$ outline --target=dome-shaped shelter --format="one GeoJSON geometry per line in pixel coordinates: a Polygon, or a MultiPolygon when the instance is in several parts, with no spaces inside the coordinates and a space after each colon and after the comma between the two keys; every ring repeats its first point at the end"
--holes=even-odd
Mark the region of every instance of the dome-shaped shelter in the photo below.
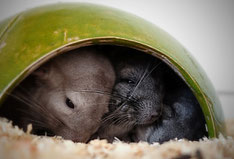
{"type": "Polygon", "coordinates": [[[12,91],[15,87],[20,82],[39,66],[55,56],[70,50],[84,46],[99,44],[107,44],[118,45],[133,48],[155,56],[163,60],[180,75],[189,86],[193,92],[201,106],[207,125],[209,137],[217,137],[219,133],[224,133],[224,129],[223,116],[220,102],[210,81],[201,67],[185,48],[169,35],[159,28],[152,24],[138,17],[116,9],[96,5],[79,3],[60,3],[58,4],[50,5],[36,8],[20,13],[15,16],[5,20],[0,23],[0,104],[4,102],[8,92],[12,91]]]}

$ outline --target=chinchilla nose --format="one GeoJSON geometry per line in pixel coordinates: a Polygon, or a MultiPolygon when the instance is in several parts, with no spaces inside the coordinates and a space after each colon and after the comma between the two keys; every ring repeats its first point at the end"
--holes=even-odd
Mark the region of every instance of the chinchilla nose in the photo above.
{"type": "Polygon", "coordinates": [[[160,113],[156,111],[154,113],[153,111],[150,117],[150,121],[153,122],[159,118],[160,117],[160,113]]]}

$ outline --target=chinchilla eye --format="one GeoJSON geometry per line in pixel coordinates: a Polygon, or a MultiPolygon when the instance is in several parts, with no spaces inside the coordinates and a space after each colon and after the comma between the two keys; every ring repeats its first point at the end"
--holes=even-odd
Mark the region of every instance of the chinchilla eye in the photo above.
{"type": "Polygon", "coordinates": [[[69,108],[74,109],[75,106],[74,105],[72,101],[68,98],[66,98],[66,104],[69,108]]]}
{"type": "Polygon", "coordinates": [[[128,80],[127,83],[130,84],[135,84],[135,82],[131,80],[128,80]]]}
{"type": "Polygon", "coordinates": [[[135,81],[134,81],[130,79],[120,79],[120,83],[121,82],[133,85],[135,84],[135,81]]]}

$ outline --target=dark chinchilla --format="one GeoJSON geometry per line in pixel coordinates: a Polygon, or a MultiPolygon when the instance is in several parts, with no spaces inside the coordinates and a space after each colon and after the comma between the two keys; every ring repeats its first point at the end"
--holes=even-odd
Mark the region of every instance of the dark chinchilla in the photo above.
{"type": "Polygon", "coordinates": [[[203,137],[208,135],[206,129],[204,116],[198,102],[190,89],[176,74],[170,73],[166,79],[165,84],[167,86],[164,100],[163,111],[161,118],[152,124],[151,125],[137,126],[135,128],[132,132],[133,132],[132,140],[135,142],[144,141],[151,143],[156,142],[162,143],[170,140],[175,138],[180,139],[184,138],[190,140],[198,140],[203,137]]]}
{"type": "Polygon", "coordinates": [[[128,132],[133,129],[135,125],[141,125],[150,124],[156,121],[160,117],[162,110],[162,102],[164,91],[163,87],[162,72],[161,66],[164,64],[161,61],[154,57],[133,49],[121,48],[115,48],[111,58],[113,63],[116,74],[116,81],[113,89],[112,96],[110,100],[109,108],[109,112],[105,114],[103,119],[102,124],[98,131],[95,135],[106,139],[110,142],[116,137],[122,140],[129,141],[128,132]]]}

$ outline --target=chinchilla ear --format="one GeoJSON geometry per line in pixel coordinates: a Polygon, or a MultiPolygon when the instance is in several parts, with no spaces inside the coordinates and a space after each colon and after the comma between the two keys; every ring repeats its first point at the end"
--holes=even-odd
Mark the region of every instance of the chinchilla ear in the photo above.
{"type": "Polygon", "coordinates": [[[49,74],[49,69],[50,71],[49,67],[45,66],[47,67],[44,66],[42,66],[40,67],[32,73],[32,75],[41,80],[43,80],[47,79],[49,74]]]}

